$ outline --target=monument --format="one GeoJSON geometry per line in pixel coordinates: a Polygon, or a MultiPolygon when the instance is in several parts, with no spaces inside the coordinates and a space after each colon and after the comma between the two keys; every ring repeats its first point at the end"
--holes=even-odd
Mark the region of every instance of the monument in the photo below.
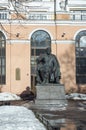
{"type": "Polygon", "coordinates": [[[47,48],[45,53],[40,55],[37,59],[37,79],[36,80],[38,84],[42,84],[42,85],[50,83],[59,83],[60,77],[61,79],[60,67],[59,63],[55,55],[53,54],[51,54],[51,48],[49,47],[47,48]]]}
{"type": "Polygon", "coordinates": [[[37,67],[36,76],[37,74],[36,80],[37,84],[36,85],[36,96],[35,105],[40,109],[55,109],[56,111],[57,107],[61,107],[67,105],[67,102],[65,98],[65,92],[64,85],[60,84],[60,80],[61,76],[60,67],[58,60],[54,54],[51,54],[51,49],[52,48],[48,47],[45,52],[45,53],[40,55],[37,59],[37,67]]]}

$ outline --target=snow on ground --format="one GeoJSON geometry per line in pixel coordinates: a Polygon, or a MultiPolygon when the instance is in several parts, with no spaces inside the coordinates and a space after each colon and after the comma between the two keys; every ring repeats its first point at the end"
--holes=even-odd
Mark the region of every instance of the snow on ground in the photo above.
{"type": "Polygon", "coordinates": [[[86,100],[86,94],[75,93],[71,93],[71,94],[66,95],[66,99],[67,99],[80,100],[86,100]]]}
{"type": "MultiPolygon", "coordinates": [[[[21,98],[15,94],[6,92],[2,92],[1,94],[0,92],[0,101],[4,101],[15,100],[20,100],[21,98]]],[[[76,93],[73,93],[66,95],[66,99],[70,99],[79,100],[86,100],[86,94],[76,93]]]]}
{"type": "Polygon", "coordinates": [[[4,101],[15,100],[20,100],[21,98],[15,94],[6,92],[2,92],[1,94],[0,92],[0,101],[4,101]]]}
{"type": "Polygon", "coordinates": [[[37,119],[32,111],[27,109],[27,108],[20,106],[0,106],[0,130],[46,130],[46,129],[42,123],[39,123],[41,122],[37,119]]]}

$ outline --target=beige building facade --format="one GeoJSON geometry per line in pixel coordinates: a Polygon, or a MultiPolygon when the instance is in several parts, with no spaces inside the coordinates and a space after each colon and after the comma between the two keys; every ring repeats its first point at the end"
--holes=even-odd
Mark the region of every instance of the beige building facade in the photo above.
{"type": "Polygon", "coordinates": [[[67,93],[79,91],[77,92],[83,91],[85,94],[86,90],[86,55],[86,9],[84,5],[86,5],[86,2],[83,0],[82,5],[80,3],[77,6],[77,0],[71,2],[70,0],[60,0],[52,1],[54,0],[30,1],[28,0],[28,5],[26,0],[20,1],[15,1],[13,2],[8,0],[6,4],[2,5],[0,8],[0,91],[3,92],[11,92],[17,94],[19,94],[26,89],[27,86],[29,86],[33,92],[35,89],[36,67],[36,58],[39,56],[42,51],[43,53],[47,46],[50,46],[53,54],[55,54],[58,59],[60,64],[61,76],[61,81],[60,79],[61,84],[64,84],[67,93]],[[10,3],[10,7],[9,9],[7,8],[10,3]]]}

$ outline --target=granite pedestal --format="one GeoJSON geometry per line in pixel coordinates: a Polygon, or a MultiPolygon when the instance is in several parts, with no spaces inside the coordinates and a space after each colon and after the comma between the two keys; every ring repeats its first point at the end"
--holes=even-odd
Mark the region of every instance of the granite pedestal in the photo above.
{"type": "Polygon", "coordinates": [[[40,109],[53,109],[51,108],[56,109],[63,106],[63,107],[66,106],[67,106],[67,101],[65,97],[65,92],[64,85],[60,84],[48,84],[44,85],[37,85],[36,88],[36,94],[35,107],[39,108],[40,109]]]}

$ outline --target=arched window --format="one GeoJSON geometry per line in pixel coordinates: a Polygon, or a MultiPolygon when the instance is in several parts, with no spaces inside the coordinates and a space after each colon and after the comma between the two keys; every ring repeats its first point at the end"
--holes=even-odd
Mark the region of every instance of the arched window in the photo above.
{"type": "Polygon", "coordinates": [[[3,84],[5,84],[6,80],[6,40],[4,35],[0,30],[0,82],[1,86],[3,84]]]}
{"type": "Polygon", "coordinates": [[[35,80],[36,72],[36,60],[38,56],[42,53],[44,53],[46,48],[49,47],[51,47],[51,37],[50,36],[46,31],[42,30],[37,30],[39,31],[36,31],[32,34],[31,39],[31,83],[32,81],[31,85],[31,86],[35,86],[33,85],[32,84],[34,84],[35,80]]]}
{"type": "Polygon", "coordinates": [[[45,52],[45,50],[47,47],[51,47],[51,40],[50,36],[47,32],[42,30],[37,30],[39,31],[35,31],[32,35],[31,40],[31,60],[32,70],[32,74],[36,74],[35,73],[36,59],[40,54],[45,52]]]}
{"type": "Polygon", "coordinates": [[[47,32],[42,30],[37,30],[39,31],[35,31],[32,35],[31,40],[31,46],[34,47],[38,47],[42,48],[43,47],[50,46],[51,40],[50,36],[47,32]]]}
{"type": "Polygon", "coordinates": [[[76,37],[76,83],[79,84],[86,84],[86,30],[79,32],[77,36],[76,37]]]}

